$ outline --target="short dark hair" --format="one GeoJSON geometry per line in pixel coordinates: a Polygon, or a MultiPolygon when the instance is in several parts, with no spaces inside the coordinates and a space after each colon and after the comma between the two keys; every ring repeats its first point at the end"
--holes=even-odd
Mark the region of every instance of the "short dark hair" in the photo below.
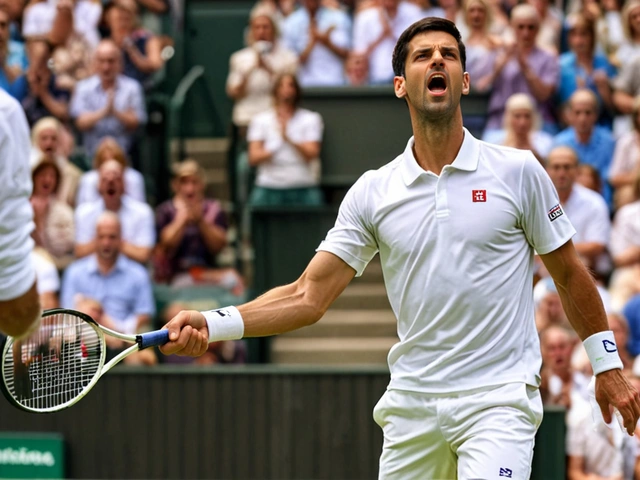
{"type": "Polygon", "coordinates": [[[459,31],[454,23],[450,20],[438,17],[426,17],[410,25],[400,36],[394,49],[392,60],[392,64],[395,76],[404,76],[405,70],[406,58],[408,54],[408,45],[415,36],[422,33],[432,31],[441,31],[450,34],[457,42],[463,71],[466,71],[466,50],[459,31]]]}

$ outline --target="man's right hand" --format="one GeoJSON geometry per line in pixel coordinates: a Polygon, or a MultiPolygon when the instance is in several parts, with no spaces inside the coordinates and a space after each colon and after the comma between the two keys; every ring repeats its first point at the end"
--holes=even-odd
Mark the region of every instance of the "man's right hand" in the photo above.
{"type": "Polygon", "coordinates": [[[198,311],[190,310],[182,311],[167,323],[164,327],[169,330],[169,342],[160,348],[161,352],[166,355],[175,354],[181,356],[188,356],[197,357],[203,355],[207,350],[209,342],[209,336],[208,327],[204,315],[198,311]]]}

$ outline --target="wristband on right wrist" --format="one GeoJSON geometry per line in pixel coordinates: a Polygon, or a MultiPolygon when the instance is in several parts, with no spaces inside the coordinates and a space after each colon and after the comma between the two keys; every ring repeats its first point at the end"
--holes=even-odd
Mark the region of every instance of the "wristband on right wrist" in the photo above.
{"type": "Polygon", "coordinates": [[[613,333],[611,330],[596,333],[584,340],[583,343],[593,369],[594,375],[613,369],[622,369],[623,365],[619,356],[613,333]]]}
{"type": "Polygon", "coordinates": [[[240,313],[236,307],[232,306],[228,306],[218,309],[201,312],[205,318],[208,327],[209,337],[209,343],[213,342],[227,340],[234,340],[241,339],[244,334],[244,322],[240,313]]]}

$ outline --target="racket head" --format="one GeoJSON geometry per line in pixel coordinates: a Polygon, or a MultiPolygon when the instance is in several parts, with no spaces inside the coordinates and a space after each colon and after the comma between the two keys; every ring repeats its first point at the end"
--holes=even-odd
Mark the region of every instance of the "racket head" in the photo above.
{"type": "Polygon", "coordinates": [[[106,351],[104,334],[95,321],[86,314],[68,309],[53,309],[43,312],[39,327],[29,337],[18,340],[8,336],[4,341],[1,348],[2,356],[0,360],[0,388],[8,401],[18,408],[27,411],[37,413],[49,413],[65,409],[74,404],[86,395],[99,379],[105,362],[106,351]]]}

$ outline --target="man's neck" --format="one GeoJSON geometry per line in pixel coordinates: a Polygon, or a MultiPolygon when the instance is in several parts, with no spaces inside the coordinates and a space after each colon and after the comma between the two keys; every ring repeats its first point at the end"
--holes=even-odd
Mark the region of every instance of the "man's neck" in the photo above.
{"type": "Polygon", "coordinates": [[[576,137],[579,143],[582,144],[587,144],[590,142],[593,132],[593,128],[586,132],[579,132],[575,130],[576,137]]]}
{"type": "Polygon", "coordinates": [[[116,80],[115,78],[112,80],[101,80],[101,85],[103,89],[104,90],[108,90],[115,87],[116,80]]]}
{"type": "Polygon", "coordinates": [[[295,105],[289,102],[277,102],[275,106],[276,112],[279,113],[289,115],[289,116],[293,114],[295,110],[295,105]]]}
{"type": "Polygon", "coordinates": [[[561,204],[565,205],[570,197],[573,190],[573,186],[565,190],[559,191],[558,192],[558,196],[561,204]]]}
{"type": "Polygon", "coordinates": [[[120,198],[116,198],[118,199],[112,199],[106,200],[104,201],[105,207],[108,210],[116,213],[120,210],[122,203],[122,199],[120,198]]]}
{"type": "Polygon", "coordinates": [[[461,112],[459,106],[450,121],[426,122],[414,119],[415,115],[412,115],[412,124],[414,136],[414,143],[413,152],[417,162],[421,168],[439,175],[444,167],[454,161],[461,147],[464,137],[461,112]]]}
{"type": "Polygon", "coordinates": [[[102,259],[101,257],[97,256],[98,269],[101,274],[105,275],[109,273],[114,269],[117,262],[117,256],[113,259],[102,259]]]}

